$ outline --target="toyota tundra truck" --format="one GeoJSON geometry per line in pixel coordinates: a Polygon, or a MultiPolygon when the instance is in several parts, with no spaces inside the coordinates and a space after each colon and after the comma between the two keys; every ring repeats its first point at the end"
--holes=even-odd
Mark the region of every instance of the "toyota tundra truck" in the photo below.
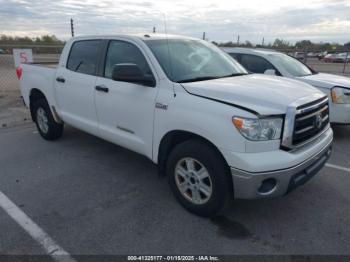
{"type": "Polygon", "coordinates": [[[227,54],[208,42],[183,36],[155,35],[127,35],[80,37],[72,38],[66,43],[57,65],[23,64],[17,71],[22,95],[40,134],[45,140],[56,140],[62,136],[64,125],[69,125],[143,155],[158,165],[160,174],[165,175],[176,198],[186,209],[200,216],[213,216],[223,211],[233,199],[250,199],[283,196],[310,179],[324,166],[330,155],[333,133],[329,123],[328,96],[309,85],[295,80],[266,75],[250,74],[239,64],[227,54]]]}

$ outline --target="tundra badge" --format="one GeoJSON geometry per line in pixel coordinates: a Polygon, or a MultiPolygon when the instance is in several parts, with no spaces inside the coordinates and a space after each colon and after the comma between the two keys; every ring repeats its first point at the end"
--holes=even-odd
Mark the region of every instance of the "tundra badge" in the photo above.
{"type": "Polygon", "coordinates": [[[159,102],[156,102],[155,107],[160,109],[167,110],[168,106],[167,104],[163,104],[159,102]]]}

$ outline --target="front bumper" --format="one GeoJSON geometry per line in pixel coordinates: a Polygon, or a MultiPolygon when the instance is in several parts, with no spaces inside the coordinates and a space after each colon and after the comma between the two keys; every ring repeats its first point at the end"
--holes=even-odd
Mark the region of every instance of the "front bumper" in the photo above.
{"type": "Polygon", "coordinates": [[[317,154],[308,159],[302,163],[293,167],[274,171],[264,172],[249,172],[231,167],[232,178],[233,176],[234,194],[236,199],[252,199],[268,197],[275,197],[285,195],[297,187],[305,183],[320,171],[331,155],[331,141],[317,154]]]}

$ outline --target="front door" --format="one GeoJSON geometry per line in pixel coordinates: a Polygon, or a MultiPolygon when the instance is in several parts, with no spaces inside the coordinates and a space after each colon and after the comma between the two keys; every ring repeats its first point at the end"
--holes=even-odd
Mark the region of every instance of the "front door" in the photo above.
{"type": "Polygon", "coordinates": [[[116,81],[112,80],[112,71],[115,64],[132,63],[138,65],[143,73],[148,75],[153,74],[146,56],[136,44],[122,40],[111,40],[108,45],[103,76],[97,77],[95,95],[96,108],[99,125],[100,134],[106,139],[122,146],[150,157],[152,156],[152,149],[153,127],[155,107],[155,102],[158,90],[157,86],[151,87],[135,83],[116,81]]]}

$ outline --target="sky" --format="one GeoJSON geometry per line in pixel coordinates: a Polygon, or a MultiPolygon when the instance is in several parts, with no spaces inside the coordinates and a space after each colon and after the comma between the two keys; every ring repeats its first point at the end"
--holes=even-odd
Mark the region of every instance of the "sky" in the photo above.
{"type": "Polygon", "coordinates": [[[154,25],[158,33],[179,34],[201,38],[204,31],[208,40],[217,42],[236,41],[239,34],[241,41],[249,41],[255,44],[261,43],[264,37],[266,43],[273,42],[276,37],[293,43],[299,40],[308,39],[315,42],[332,42],[345,43],[350,41],[350,0],[262,0],[171,0],[86,0],[82,1],[72,0],[0,0],[0,34],[16,35],[33,37],[46,34],[55,35],[64,41],[70,37],[70,18],[74,19],[75,35],[82,35],[132,33],[151,33],[154,25]]]}

